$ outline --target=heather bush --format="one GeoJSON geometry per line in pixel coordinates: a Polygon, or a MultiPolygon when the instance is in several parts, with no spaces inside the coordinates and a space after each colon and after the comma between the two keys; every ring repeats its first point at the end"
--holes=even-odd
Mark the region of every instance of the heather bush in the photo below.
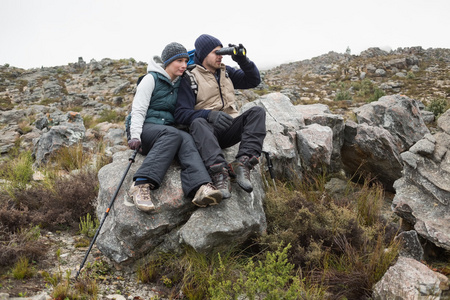
{"type": "MultiPolygon", "coordinates": [[[[39,239],[40,231],[38,226],[30,227],[23,227],[21,230],[11,231],[0,222],[0,266],[12,266],[21,259],[37,260],[44,255],[47,250],[48,246],[39,239]]],[[[23,269],[24,268],[18,268],[18,270],[23,269]]],[[[24,264],[20,264],[22,267],[24,264]]]]}

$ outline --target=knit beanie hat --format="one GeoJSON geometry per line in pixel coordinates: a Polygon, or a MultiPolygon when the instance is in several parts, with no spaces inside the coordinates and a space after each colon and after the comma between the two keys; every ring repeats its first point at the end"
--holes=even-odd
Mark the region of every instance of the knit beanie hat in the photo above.
{"type": "Polygon", "coordinates": [[[194,62],[197,64],[202,64],[207,55],[215,48],[218,46],[223,46],[219,39],[207,34],[202,34],[196,39],[195,44],[195,49],[194,62]]]}
{"type": "Polygon", "coordinates": [[[172,62],[177,59],[181,58],[185,58],[189,59],[189,56],[185,47],[179,43],[173,42],[166,46],[162,52],[161,57],[162,60],[165,68],[172,62]]]}

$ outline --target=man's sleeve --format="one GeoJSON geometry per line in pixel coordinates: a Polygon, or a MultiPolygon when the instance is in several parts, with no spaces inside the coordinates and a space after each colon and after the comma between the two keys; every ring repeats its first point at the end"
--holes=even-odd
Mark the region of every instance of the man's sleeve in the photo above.
{"type": "Polygon", "coordinates": [[[196,100],[196,96],[190,85],[190,81],[183,77],[178,90],[177,101],[174,115],[176,123],[186,125],[190,125],[193,120],[200,117],[207,119],[208,113],[209,115],[209,110],[195,110],[196,100]]]}
{"type": "Polygon", "coordinates": [[[227,66],[227,71],[233,83],[235,89],[246,89],[253,88],[259,85],[261,81],[260,73],[254,62],[248,60],[243,63],[240,66],[241,69],[235,69],[231,67],[227,66]]]}

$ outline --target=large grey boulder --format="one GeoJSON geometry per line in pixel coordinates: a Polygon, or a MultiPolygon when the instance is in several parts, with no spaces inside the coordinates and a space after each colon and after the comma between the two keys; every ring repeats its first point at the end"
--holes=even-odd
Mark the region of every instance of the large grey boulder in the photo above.
{"type": "MultiPolygon", "coordinates": [[[[86,130],[84,126],[83,119],[79,113],[70,112],[65,114],[63,119],[58,119],[57,123],[58,125],[53,126],[34,141],[35,145],[33,154],[35,157],[35,164],[39,165],[47,162],[52,153],[63,147],[69,147],[78,143],[82,142],[85,135],[86,130]]],[[[52,121],[56,121],[52,119],[52,121]]]]}
{"type": "Polygon", "coordinates": [[[245,105],[242,110],[257,105],[263,107],[266,111],[266,128],[267,134],[264,142],[263,151],[269,152],[272,158],[275,173],[278,178],[296,179],[301,178],[303,173],[307,170],[319,170],[324,167],[333,172],[341,170],[342,166],[340,154],[344,139],[344,122],[342,116],[331,114],[327,105],[293,105],[290,99],[282,93],[271,93],[245,105]]]}
{"type": "Polygon", "coordinates": [[[331,128],[317,124],[311,124],[297,131],[297,147],[298,147],[300,156],[307,170],[317,173],[321,173],[324,169],[328,169],[331,164],[331,158],[333,150],[333,133],[331,128]]]}
{"type": "Polygon", "coordinates": [[[400,152],[407,150],[429,132],[421,116],[419,105],[418,101],[402,95],[382,96],[378,101],[364,105],[354,110],[359,124],[366,123],[371,126],[381,127],[387,130],[393,135],[395,143],[400,146],[400,152]]]}
{"type": "Polygon", "coordinates": [[[413,299],[440,299],[443,290],[448,288],[448,277],[433,271],[423,264],[414,259],[400,256],[397,262],[391,267],[388,270],[380,281],[376,283],[373,289],[373,300],[394,299],[402,300],[413,299]]]}
{"type": "MultiPolygon", "coordinates": [[[[264,192],[258,167],[251,172],[251,179],[255,190],[249,194],[239,188],[237,184],[233,183],[232,197],[224,200],[218,205],[205,208],[199,208],[192,204],[191,199],[184,196],[182,191],[180,177],[180,166],[174,162],[168,170],[160,188],[151,193],[156,208],[154,212],[147,213],[139,211],[134,205],[129,196],[128,191],[132,183],[132,177],[143,161],[144,156],[137,154],[135,162],[131,166],[118,193],[113,206],[103,225],[97,240],[97,246],[106,256],[118,263],[127,263],[132,262],[150,253],[162,251],[178,251],[187,245],[202,253],[208,253],[238,245],[252,236],[261,235],[266,229],[266,222],[263,207],[264,192]]],[[[119,175],[123,175],[130,164],[129,158],[132,150],[114,153],[112,163],[105,166],[100,170],[98,175],[100,186],[96,213],[99,219],[103,216],[119,184],[119,175]]]]}
{"type": "Polygon", "coordinates": [[[357,117],[357,123],[350,121],[346,123],[344,143],[341,153],[345,171],[351,175],[369,175],[377,178],[387,190],[393,191],[393,182],[401,177],[401,172],[403,168],[401,153],[407,150],[429,132],[421,116],[418,101],[402,95],[383,96],[377,101],[362,106],[354,110],[357,117]]]}
{"type": "Polygon", "coordinates": [[[312,104],[310,105],[296,105],[295,108],[303,115],[306,126],[314,124],[317,124],[331,128],[332,132],[332,147],[331,158],[328,167],[330,172],[339,172],[342,168],[341,149],[344,143],[344,134],[345,124],[344,117],[341,115],[332,114],[327,105],[321,104],[312,104]]]}
{"type": "Polygon", "coordinates": [[[20,136],[20,135],[18,131],[19,129],[17,125],[10,125],[0,129],[0,154],[4,154],[9,152],[14,147],[15,143],[15,142],[20,136]]]}
{"type": "Polygon", "coordinates": [[[230,249],[230,246],[239,245],[247,241],[250,237],[259,236],[265,232],[267,225],[263,208],[264,192],[263,184],[259,168],[255,168],[251,173],[251,178],[253,186],[253,192],[249,194],[244,191],[236,184],[232,184],[233,188],[231,199],[226,199],[217,206],[204,209],[199,209],[194,212],[186,223],[179,230],[180,243],[184,243],[194,248],[197,252],[208,253],[219,250],[225,250],[230,249]]]}
{"type": "Polygon", "coordinates": [[[54,79],[43,84],[43,90],[42,99],[46,99],[59,100],[61,99],[63,95],[62,93],[63,87],[54,79]]]}
{"type": "Polygon", "coordinates": [[[342,161],[344,166],[344,170],[351,175],[357,174],[365,176],[376,177],[388,190],[392,190],[394,181],[401,177],[403,167],[401,158],[399,154],[400,150],[399,146],[395,143],[395,139],[389,131],[380,127],[371,126],[365,123],[361,124],[357,124],[351,121],[347,121],[344,133],[344,144],[341,151],[342,161]]]}
{"type": "Polygon", "coordinates": [[[296,144],[296,131],[304,127],[305,125],[303,117],[295,108],[288,97],[280,93],[271,93],[260,98],[243,106],[242,111],[256,105],[263,107],[266,111],[266,136],[263,147],[263,151],[269,152],[273,161],[274,171],[277,178],[287,178],[291,179],[301,177],[303,169],[296,144]]]}
{"type": "Polygon", "coordinates": [[[402,154],[404,164],[403,177],[397,180],[394,185],[396,192],[392,205],[393,211],[413,225],[418,234],[440,247],[450,250],[450,109],[438,119],[438,130],[440,131],[433,135],[426,135],[423,139],[419,141],[407,151],[402,154]]]}

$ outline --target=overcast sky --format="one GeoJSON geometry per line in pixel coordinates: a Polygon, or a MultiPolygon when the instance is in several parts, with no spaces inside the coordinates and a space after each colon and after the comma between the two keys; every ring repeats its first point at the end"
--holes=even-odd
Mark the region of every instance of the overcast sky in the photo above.
{"type": "Polygon", "coordinates": [[[159,55],[166,44],[175,41],[181,43],[189,50],[193,48],[195,39],[201,34],[208,33],[220,39],[225,47],[229,43],[242,43],[247,49],[248,55],[262,70],[285,63],[308,59],[333,51],[343,54],[348,46],[354,55],[370,47],[379,47],[383,49],[394,49],[401,47],[421,46],[425,48],[450,48],[450,0],[257,0],[232,1],[216,0],[55,0],[0,0],[0,65],[8,64],[25,69],[39,67],[59,66],[77,62],[80,56],[88,63],[92,60],[132,58],[146,62],[154,55],[159,55]]]}

